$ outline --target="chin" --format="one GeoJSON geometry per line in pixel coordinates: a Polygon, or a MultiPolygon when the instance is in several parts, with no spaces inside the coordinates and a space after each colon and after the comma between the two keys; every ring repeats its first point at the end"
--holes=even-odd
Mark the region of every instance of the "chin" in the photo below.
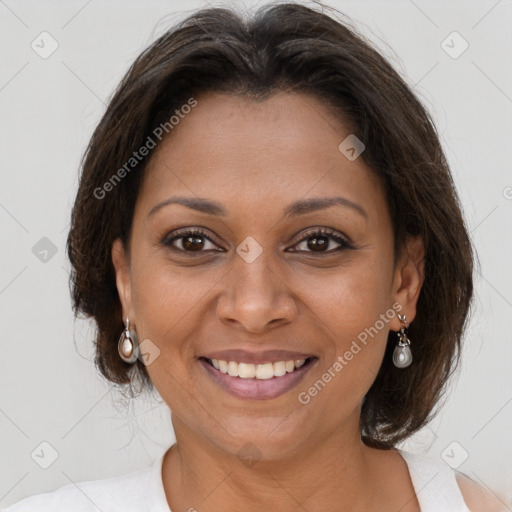
{"type": "Polygon", "coordinates": [[[246,417],[237,421],[232,421],[226,429],[229,434],[222,430],[218,433],[220,437],[215,439],[211,439],[218,449],[236,456],[243,461],[247,458],[254,461],[277,461],[282,460],[301,452],[308,439],[315,436],[313,432],[308,436],[304,430],[304,423],[300,421],[292,422],[290,418],[282,417],[269,417],[253,420],[246,417]]]}

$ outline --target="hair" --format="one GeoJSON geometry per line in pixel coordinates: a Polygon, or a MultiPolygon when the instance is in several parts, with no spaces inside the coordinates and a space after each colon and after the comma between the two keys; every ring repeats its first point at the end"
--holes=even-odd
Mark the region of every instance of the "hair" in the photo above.
{"type": "Polygon", "coordinates": [[[388,450],[430,422],[460,359],[461,340],[466,327],[473,291],[473,250],[451,174],[432,118],[400,76],[374,46],[347,23],[314,8],[294,3],[265,5],[248,17],[227,8],[201,9],[165,32],[137,57],[115,91],[84,153],[79,187],[72,212],[67,248],[72,267],[70,282],[74,313],[94,318],[97,325],[95,364],[104,377],[123,388],[137,379],[154,390],[143,362],[130,365],[120,359],[116,344],[124,325],[111,256],[112,242],[119,237],[128,248],[135,203],[150,155],[136,162],[130,172],[121,172],[136,150],[143,146],[156,128],[167,122],[176,110],[203,93],[214,92],[261,100],[279,92],[297,92],[316,98],[333,111],[367,147],[360,157],[382,181],[393,226],[395,261],[409,237],[421,236],[425,249],[425,278],[417,303],[417,315],[408,332],[413,344],[414,360],[407,369],[397,369],[391,361],[397,335],[390,331],[384,361],[362,404],[360,426],[362,440],[366,445],[388,450]],[[116,170],[120,179],[112,181],[116,170]]]}

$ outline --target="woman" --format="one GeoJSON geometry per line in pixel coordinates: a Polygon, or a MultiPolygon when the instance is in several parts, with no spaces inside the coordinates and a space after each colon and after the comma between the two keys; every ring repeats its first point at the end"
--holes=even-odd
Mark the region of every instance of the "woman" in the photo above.
{"type": "Polygon", "coordinates": [[[490,493],[450,468],[395,448],[430,420],[456,363],[472,296],[472,249],[450,173],[431,118],[400,77],[376,50],[344,22],[298,4],[266,6],[248,21],[229,9],[204,9],[166,33],[139,56],[119,86],[87,148],[68,241],[75,312],[93,317],[98,325],[96,362],[103,376],[121,386],[137,381],[156,389],[170,408],[177,442],[149,468],[113,478],[82,483],[22,500],[7,512],[55,510],[245,511],[345,510],[421,512],[500,510],[490,493]]]}

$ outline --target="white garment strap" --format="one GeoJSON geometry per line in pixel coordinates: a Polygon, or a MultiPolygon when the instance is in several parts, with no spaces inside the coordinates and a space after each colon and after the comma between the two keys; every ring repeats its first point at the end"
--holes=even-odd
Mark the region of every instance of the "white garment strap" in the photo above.
{"type": "Polygon", "coordinates": [[[399,450],[398,451],[406,461],[410,475],[420,507],[421,512],[470,512],[464,500],[456,479],[456,475],[453,469],[444,463],[439,462],[435,462],[422,456],[399,450]]]}

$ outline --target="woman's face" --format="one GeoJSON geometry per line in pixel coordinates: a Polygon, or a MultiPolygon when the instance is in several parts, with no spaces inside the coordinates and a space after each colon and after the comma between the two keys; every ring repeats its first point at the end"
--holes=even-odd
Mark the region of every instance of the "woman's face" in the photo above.
{"type": "Polygon", "coordinates": [[[242,450],[257,452],[257,457],[272,459],[316,445],[344,424],[356,435],[362,400],[374,380],[382,361],[389,330],[398,330],[397,302],[412,321],[420,283],[421,242],[414,242],[393,266],[393,233],[382,184],[360,158],[353,159],[352,151],[338,147],[351,134],[317,99],[294,93],[282,93],[260,102],[217,94],[204,95],[157,148],[147,169],[135,209],[129,255],[118,241],[112,247],[124,316],[136,327],[152,383],[171,409],[176,435],[193,436],[199,443],[235,454],[242,450]],[[185,198],[188,205],[171,202],[171,198],[185,198]],[[228,362],[229,375],[222,372],[228,362]]]}

